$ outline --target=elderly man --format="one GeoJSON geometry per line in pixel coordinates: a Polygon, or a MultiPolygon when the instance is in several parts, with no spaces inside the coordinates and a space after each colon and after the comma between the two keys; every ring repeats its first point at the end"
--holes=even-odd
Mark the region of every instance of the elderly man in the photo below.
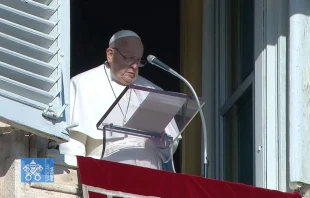
{"type": "MultiPolygon", "coordinates": [[[[106,51],[106,56],[107,60],[104,64],[80,74],[72,78],[70,91],[71,105],[70,111],[71,115],[71,122],[78,122],[79,126],[71,130],[70,141],[59,145],[60,154],[64,154],[66,163],[70,165],[76,166],[76,160],[75,156],[87,156],[99,159],[101,156],[103,148],[103,132],[96,129],[96,124],[127,85],[134,84],[156,89],[160,88],[144,78],[138,75],[139,67],[145,66],[146,62],[141,60],[144,49],[141,39],[137,34],[129,30],[123,30],[114,34],[109,41],[109,46],[106,51]]],[[[173,170],[173,166],[170,159],[170,165],[163,163],[164,159],[170,154],[167,150],[159,148],[156,143],[148,139],[140,137],[114,133],[106,138],[104,158],[106,160],[156,169],[173,170]]],[[[175,123],[171,122],[165,129],[166,133],[175,138],[179,133],[175,123]]],[[[125,119],[126,113],[119,105],[123,117],[117,117],[114,119],[125,119]]],[[[133,91],[132,100],[138,100],[138,97],[133,91]]],[[[173,152],[177,149],[178,142],[176,141],[173,146],[173,152]]]]}

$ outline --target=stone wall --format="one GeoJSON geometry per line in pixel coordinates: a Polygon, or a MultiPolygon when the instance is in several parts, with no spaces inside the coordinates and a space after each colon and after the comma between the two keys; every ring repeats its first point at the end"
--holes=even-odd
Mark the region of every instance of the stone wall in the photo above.
{"type": "Polygon", "coordinates": [[[66,166],[58,160],[55,160],[55,168],[54,183],[21,183],[21,158],[34,157],[55,157],[59,159],[59,152],[55,149],[47,149],[48,140],[31,134],[27,132],[11,128],[10,126],[0,122],[0,194],[0,198],[24,198],[22,197],[33,198],[41,197],[48,198],[60,198],[64,197],[69,198],[78,197],[82,197],[82,192],[78,174],[77,168],[66,166]]]}

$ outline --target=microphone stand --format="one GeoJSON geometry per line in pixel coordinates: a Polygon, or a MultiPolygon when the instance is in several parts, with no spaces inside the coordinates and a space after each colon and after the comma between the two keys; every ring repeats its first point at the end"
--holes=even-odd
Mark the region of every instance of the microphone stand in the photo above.
{"type": "Polygon", "coordinates": [[[194,89],[191,85],[185,78],[180,75],[175,71],[169,67],[163,64],[164,66],[159,65],[152,61],[157,57],[150,55],[149,54],[148,60],[150,63],[170,73],[180,79],[189,87],[193,94],[197,103],[201,119],[202,123],[203,137],[203,148],[204,148],[202,157],[201,161],[203,166],[201,171],[203,175],[204,179],[208,177],[208,165],[209,165],[207,157],[207,133],[206,124],[203,112],[197,95],[194,89]]]}

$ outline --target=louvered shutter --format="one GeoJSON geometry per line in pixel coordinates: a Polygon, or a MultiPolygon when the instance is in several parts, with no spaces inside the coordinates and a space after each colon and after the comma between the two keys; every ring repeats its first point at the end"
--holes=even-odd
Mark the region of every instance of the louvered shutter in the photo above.
{"type": "Polygon", "coordinates": [[[70,0],[0,0],[0,108],[0,120],[24,130],[62,142],[68,140],[68,134],[69,99],[70,45],[70,0]]]}

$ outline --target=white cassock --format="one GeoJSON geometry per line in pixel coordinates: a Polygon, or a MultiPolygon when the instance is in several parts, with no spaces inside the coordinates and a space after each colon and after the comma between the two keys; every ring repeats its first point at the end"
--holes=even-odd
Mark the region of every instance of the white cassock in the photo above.
{"type": "MultiPolygon", "coordinates": [[[[70,141],[59,145],[60,154],[64,154],[65,164],[76,166],[76,156],[86,156],[100,159],[103,147],[103,131],[97,130],[96,125],[125,87],[115,82],[112,77],[110,69],[103,64],[93,69],[87,71],[76,76],[71,79],[70,90],[70,109],[71,123],[75,122],[79,123],[78,127],[73,128],[70,133],[70,141]]],[[[111,135],[106,136],[106,146],[104,154],[104,159],[106,160],[146,167],[156,169],[161,169],[163,159],[167,157],[167,153],[163,152],[153,144],[153,142],[145,138],[134,136],[128,136],[118,133],[114,133],[111,135]]],[[[145,87],[156,89],[162,89],[141,76],[138,76],[134,84],[145,87]]],[[[179,132],[175,123],[171,121],[164,131],[175,139],[179,132]]],[[[136,102],[140,99],[138,95],[132,92],[131,98],[132,102],[136,102]]],[[[173,146],[174,152],[177,147],[179,141],[176,141],[173,146]]],[[[124,118],[115,117],[116,121],[124,118]]]]}

